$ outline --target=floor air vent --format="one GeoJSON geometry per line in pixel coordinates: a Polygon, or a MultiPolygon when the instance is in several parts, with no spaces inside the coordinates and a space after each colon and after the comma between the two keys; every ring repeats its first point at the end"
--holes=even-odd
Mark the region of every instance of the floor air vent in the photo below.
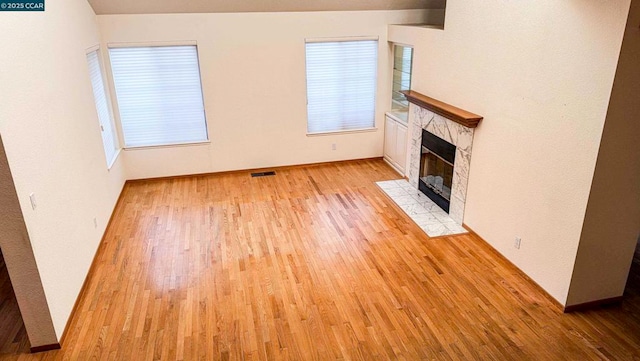
{"type": "Polygon", "coordinates": [[[276,174],[275,171],[265,171],[267,172],[263,172],[251,173],[251,177],[260,177],[269,176],[273,176],[276,174]]]}

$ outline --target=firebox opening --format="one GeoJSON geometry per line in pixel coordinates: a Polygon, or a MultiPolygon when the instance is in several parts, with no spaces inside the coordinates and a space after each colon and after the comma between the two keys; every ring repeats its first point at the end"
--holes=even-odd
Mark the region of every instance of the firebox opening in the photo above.
{"type": "Polygon", "coordinates": [[[445,211],[449,212],[453,176],[455,159],[455,146],[428,132],[423,129],[422,140],[422,147],[420,163],[419,185],[419,189],[445,211]]]}

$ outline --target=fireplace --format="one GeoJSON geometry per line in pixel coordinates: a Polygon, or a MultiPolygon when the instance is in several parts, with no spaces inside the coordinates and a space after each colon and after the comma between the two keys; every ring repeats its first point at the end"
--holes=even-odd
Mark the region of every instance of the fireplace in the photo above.
{"type": "Polygon", "coordinates": [[[408,178],[410,184],[428,195],[441,207],[446,210],[450,218],[459,225],[463,224],[474,132],[482,117],[411,90],[402,92],[410,102],[409,121],[410,146],[409,153],[408,178]]]}
{"type": "Polygon", "coordinates": [[[456,146],[423,129],[422,134],[419,175],[419,189],[439,206],[448,213],[449,212],[453,181],[456,146]]]}

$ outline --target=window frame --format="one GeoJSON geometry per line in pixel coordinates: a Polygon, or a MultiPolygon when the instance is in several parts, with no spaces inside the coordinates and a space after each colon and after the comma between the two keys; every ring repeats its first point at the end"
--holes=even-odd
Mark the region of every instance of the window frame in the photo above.
{"type": "Polygon", "coordinates": [[[196,41],[153,41],[151,42],[111,42],[107,43],[107,51],[109,71],[110,76],[109,81],[109,86],[113,89],[114,103],[114,113],[117,118],[119,127],[119,133],[122,138],[122,150],[127,151],[131,151],[158,148],[166,148],[205,145],[211,144],[211,138],[209,132],[209,123],[207,115],[200,55],[200,50],[196,41]],[[116,83],[112,65],[110,49],[133,48],[159,47],[183,47],[192,46],[196,48],[196,58],[198,65],[198,72],[200,92],[202,99],[202,110],[206,139],[193,141],[185,141],[173,143],[169,143],[142,145],[137,145],[127,146],[125,139],[125,133],[117,94],[116,83]]]}
{"type": "Polygon", "coordinates": [[[379,95],[380,51],[380,41],[378,36],[355,36],[351,37],[338,37],[316,38],[304,38],[305,73],[306,125],[306,136],[309,137],[335,135],[368,132],[373,132],[378,130],[378,116],[377,111],[378,107],[379,95]],[[309,87],[307,66],[308,66],[307,44],[312,43],[352,42],[358,42],[361,41],[376,41],[375,77],[373,107],[373,115],[372,126],[368,127],[348,129],[325,130],[314,132],[309,132],[309,87]]]}
{"type": "Polygon", "coordinates": [[[112,102],[108,76],[103,59],[103,53],[99,44],[85,49],[85,58],[87,63],[87,67],[92,93],[92,97],[96,114],[100,128],[100,135],[107,166],[107,170],[111,170],[111,169],[120,155],[123,148],[120,141],[120,136],[118,128],[116,124],[115,113],[112,102]],[[104,125],[100,118],[97,104],[93,90],[94,85],[91,79],[90,65],[87,57],[94,52],[96,53],[102,84],[106,104],[105,104],[108,115],[108,125],[110,128],[115,151],[110,159],[109,159],[103,135],[104,130],[102,128],[104,125]]]}

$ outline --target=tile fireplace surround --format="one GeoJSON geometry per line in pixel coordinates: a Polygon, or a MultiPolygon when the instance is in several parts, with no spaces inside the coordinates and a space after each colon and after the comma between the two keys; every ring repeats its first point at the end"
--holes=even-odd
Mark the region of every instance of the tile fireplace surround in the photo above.
{"type": "Polygon", "coordinates": [[[451,194],[449,215],[457,224],[462,225],[463,221],[474,133],[474,129],[482,118],[473,114],[412,91],[404,93],[410,102],[409,123],[410,150],[409,157],[408,178],[410,185],[418,189],[422,133],[423,129],[452,144],[456,147],[456,151],[451,194]]]}
{"type": "Polygon", "coordinates": [[[473,138],[474,130],[461,125],[421,107],[411,104],[409,120],[410,128],[410,155],[408,173],[409,182],[413,187],[418,188],[422,133],[423,129],[456,146],[456,154],[455,159],[451,194],[449,215],[457,224],[462,224],[464,212],[473,138]]]}
{"type": "Polygon", "coordinates": [[[394,180],[375,182],[387,196],[410,218],[430,237],[435,237],[467,233],[467,230],[453,220],[449,215],[418,189],[412,186],[403,178],[398,180],[394,180]]]}

